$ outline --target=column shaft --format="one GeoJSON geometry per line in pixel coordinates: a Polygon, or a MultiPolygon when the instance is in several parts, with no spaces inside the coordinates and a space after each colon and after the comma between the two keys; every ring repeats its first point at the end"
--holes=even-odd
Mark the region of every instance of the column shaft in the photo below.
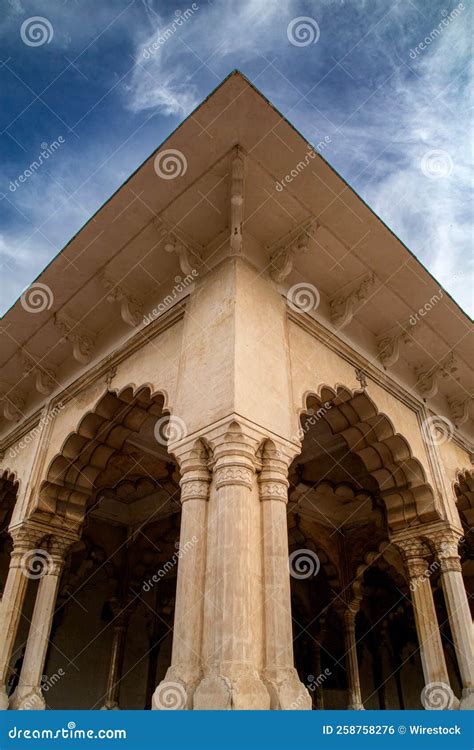
{"type": "Polygon", "coordinates": [[[360,679],[357,652],[357,648],[355,632],[355,623],[356,611],[348,607],[345,611],[343,616],[344,622],[344,639],[346,654],[346,665],[348,685],[348,710],[364,710],[361,693],[360,679]]]}

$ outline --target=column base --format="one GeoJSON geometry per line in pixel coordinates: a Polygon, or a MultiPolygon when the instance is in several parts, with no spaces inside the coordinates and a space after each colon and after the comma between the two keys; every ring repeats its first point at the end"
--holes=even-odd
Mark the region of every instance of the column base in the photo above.
{"type": "Polygon", "coordinates": [[[263,675],[263,679],[270,696],[270,706],[271,710],[312,710],[312,700],[308,690],[300,680],[296,669],[292,668],[285,670],[273,670],[265,671],[263,675]]]}
{"type": "Polygon", "coordinates": [[[201,681],[195,690],[193,704],[194,710],[270,710],[270,695],[264,683],[260,678],[257,671],[242,670],[240,676],[234,668],[232,677],[217,672],[206,675],[201,681]]]}
{"type": "Polygon", "coordinates": [[[23,687],[18,686],[10,700],[10,709],[15,710],[45,710],[46,706],[45,701],[40,688],[39,687],[21,686],[23,687]]]}
{"type": "Polygon", "coordinates": [[[120,710],[120,708],[117,702],[113,702],[115,703],[106,703],[99,709],[102,710],[120,710]]]}
{"type": "Polygon", "coordinates": [[[9,706],[9,698],[6,691],[6,687],[4,684],[0,684],[0,710],[7,710],[9,706]]]}
{"type": "Polygon", "coordinates": [[[461,699],[459,706],[459,710],[474,710],[474,688],[464,688],[462,692],[461,699]]]}

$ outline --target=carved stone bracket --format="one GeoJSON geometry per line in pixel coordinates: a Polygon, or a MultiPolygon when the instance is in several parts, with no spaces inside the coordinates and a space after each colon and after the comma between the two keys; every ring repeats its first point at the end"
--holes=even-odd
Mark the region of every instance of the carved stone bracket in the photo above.
{"type": "Polygon", "coordinates": [[[31,357],[27,354],[23,354],[22,359],[23,374],[26,377],[33,373],[35,380],[35,387],[38,392],[44,395],[49,395],[53,390],[56,383],[56,372],[51,368],[46,368],[39,364],[31,357]]]}
{"type": "Polygon", "coordinates": [[[298,228],[296,234],[294,231],[281,240],[279,240],[270,247],[270,274],[274,281],[280,283],[290,274],[293,269],[294,261],[298,253],[303,253],[307,252],[310,238],[318,228],[318,224],[314,219],[298,228]]]}
{"type": "Polygon", "coordinates": [[[12,392],[13,388],[14,387],[4,382],[0,384],[0,405],[3,410],[4,417],[9,421],[18,422],[23,416],[26,403],[26,398],[22,393],[12,392]]]}
{"type": "Polygon", "coordinates": [[[174,253],[177,255],[181,271],[185,277],[190,275],[195,276],[200,267],[202,266],[203,260],[200,248],[175,227],[171,227],[167,222],[160,218],[154,220],[154,225],[161,240],[165,241],[164,248],[167,253],[174,253]]]}
{"type": "Polygon", "coordinates": [[[231,170],[230,211],[230,226],[231,230],[230,243],[231,255],[239,255],[242,253],[242,229],[244,210],[244,192],[245,170],[245,158],[244,153],[241,148],[236,146],[232,155],[231,170]]]}
{"type": "Polygon", "coordinates": [[[416,370],[417,382],[417,389],[424,398],[431,398],[437,394],[440,380],[452,376],[457,370],[457,364],[451,351],[441,362],[427,369],[420,368],[416,370]]]}
{"type": "Polygon", "coordinates": [[[448,398],[448,404],[453,422],[459,426],[465,423],[469,417],[469,408],[472,398],[469,396],[463,399],[457,398],[448,398]]]}
{"type": "Polygon", "coordinates": [[[369,294],[375,283],[376,279],[375,274],[372,272],[363,277],[363,278],[356,287],[351,290],[348,294],[341,294],[333,298],[330,302],[330,308],[332,324],[337,328],[341,328],[349,324],[352,320],[359,306],[368,298],[369,294]]]}
{"type": "Polygon", "coordinates": [[[54,319],[57,327],[61,333],[63,338],[70,342],[73,347],[73,355],[76,360],[83,364],[88,364],[92,356],[92,352],[95,342],[95,335],[83,327],[71,318],[63,314],[61,315],[56,314],[54,319]]]}
{"type": "Polygon", "coordinates": [[[108,293],[106,298],[109,303],[119,302],[121,315],[123,321],[130,326],[135,327],[143,320],[143,302],[131,293],[125,284],[121,282],[117,282],[110,274],[110,272],[105,271],[102,276],[101,281],[108,293]]]}
{"type": "Polygon", "coordinates": [[[387,368],[393,366],[399,360],[401,343],[407,346],[413,345],[413,340],[407,331],[401,328],[394,332],[385,334],[378,338],[377,342],[378,354],[379,359],[384,367],[387,368]]]}

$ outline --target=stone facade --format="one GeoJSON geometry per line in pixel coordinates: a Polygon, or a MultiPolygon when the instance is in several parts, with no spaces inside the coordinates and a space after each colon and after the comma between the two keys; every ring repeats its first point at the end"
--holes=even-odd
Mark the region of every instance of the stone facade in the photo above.
{"type": "Polygon", "coordinates": [[[472,620],[465,588],[472,584],[473,475],[468,321],[447,294],[417,327],[406,323],[432,294],[436,282],[318,155],[305,171],[297,165],[309,146],[240,74],[233,74],[124,185],[58,256],[4,318],[1,390],[0,706],[5,709],[82,708],[226,709],[395,708],[472,708],[474,699],[472,620]],[[156,164],[163,156],[179,161],[174,179],[164,179],[156,164]],[[296,172],[286,191],[274,190],[275,177],[296,172]]]}

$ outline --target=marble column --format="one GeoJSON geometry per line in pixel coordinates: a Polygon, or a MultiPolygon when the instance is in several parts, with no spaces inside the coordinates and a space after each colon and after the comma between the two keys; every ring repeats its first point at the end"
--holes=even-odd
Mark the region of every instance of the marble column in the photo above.
{"type": "Polygon", "coordinates": [[[265,665],[263,677],[270,695],[272,709],[288,710],[311,709],[312,701],[308,691],[301,682],[294,664],[290,583],[287,517],[288,486],[287,473],[287,464],[274,449],[263,451],[261,471],[258,478],[262,513],[263,568],[264,598],[265,646],[265,665]]]}
{"type": "Polygon", "coordinates": [[[122,672],[129,616],[127,612],[122,611],[116,617],[113,623],[112,644],[105,699],[104,704],[100,710],[120,710],[119,699],[120,683],[122,672]]]}
{"type": "Polygon", "coordinates": [[[358,662],[356,636],[355,635],[355,620],[358,609],[358,605],[350,605],[345,608],[343,612],[345,653],[348,687],[348,710],[364,710],[361,693],[360,679],[358,662]]]}
{"type": "Polygon", "coordinates": [[[204,584],[206,557],[207,531],[206,527],[210,477],[207,454],[204,450],[196,449],[180,461],[181,477],[181,499],[182,507],[179,554],[171,665],[163,681],[157,687],[152,698],[152,709],[192,709],[194,692],[202,674],[201,655],[203,628],[204,584]]]}
{"type": "Polygon", "coordinates": [[[270,696],[260,675],[263,665],[263,640],[261,526],[260,506],[256,473],[256,443],[234,422],[225,433],[216,436],[213,442],[213,479],[210,492],[205,593],[203,655],[204,676],[194,694],[194,709],[270,709],[270,696]]]}
{"type": "Polygon", "coordinates": [[[420,699],[425,708],[437,708],[440,701],[442,708],[453,708],[457,707],[458,702],[451,690],[433,597],[430,580],[430,574],[426,557],[430,553],[425,544],[418,538],[408,538],[396,543],[402,554],[406,568],[414,613],[425,685],[420,699]]]}
{"type": "Polygon", "coordinates": [[[458,553],[459,540],[461,535],[450,530],[431,533],[429,539],[433,544],[437,560],[440,566],[440,576],[454,645],[463,688],[460,705],[461,709],[474,709],[474,663],[473,626],[463,578],[460,557],[458,553]]]}
{"type": "Polygon", "coordinates": [[[9,532],[13,540],[13,550],[11,554],[10,565],[3,595],[0,606],[0,711],[8,708],[9,700],[6,690],[9,672],[9,666],[21,616],[25,596],[30,575],[28,573],[28,565],[34,553],[34,548],[39,539],[39,533],[24,525],[13,529],[9,532]]]}
{"type": "Polygon", "coordinates": [[[64,563],[64,556],[72,541],[58,538],[52,540],[47,547],[47,555],[38,587],[19,683],[11,700],[11,708],[19,710],[41,710],[45,708],[45,703],[42,693],[41,684],[59,583],[64,563]]]}

